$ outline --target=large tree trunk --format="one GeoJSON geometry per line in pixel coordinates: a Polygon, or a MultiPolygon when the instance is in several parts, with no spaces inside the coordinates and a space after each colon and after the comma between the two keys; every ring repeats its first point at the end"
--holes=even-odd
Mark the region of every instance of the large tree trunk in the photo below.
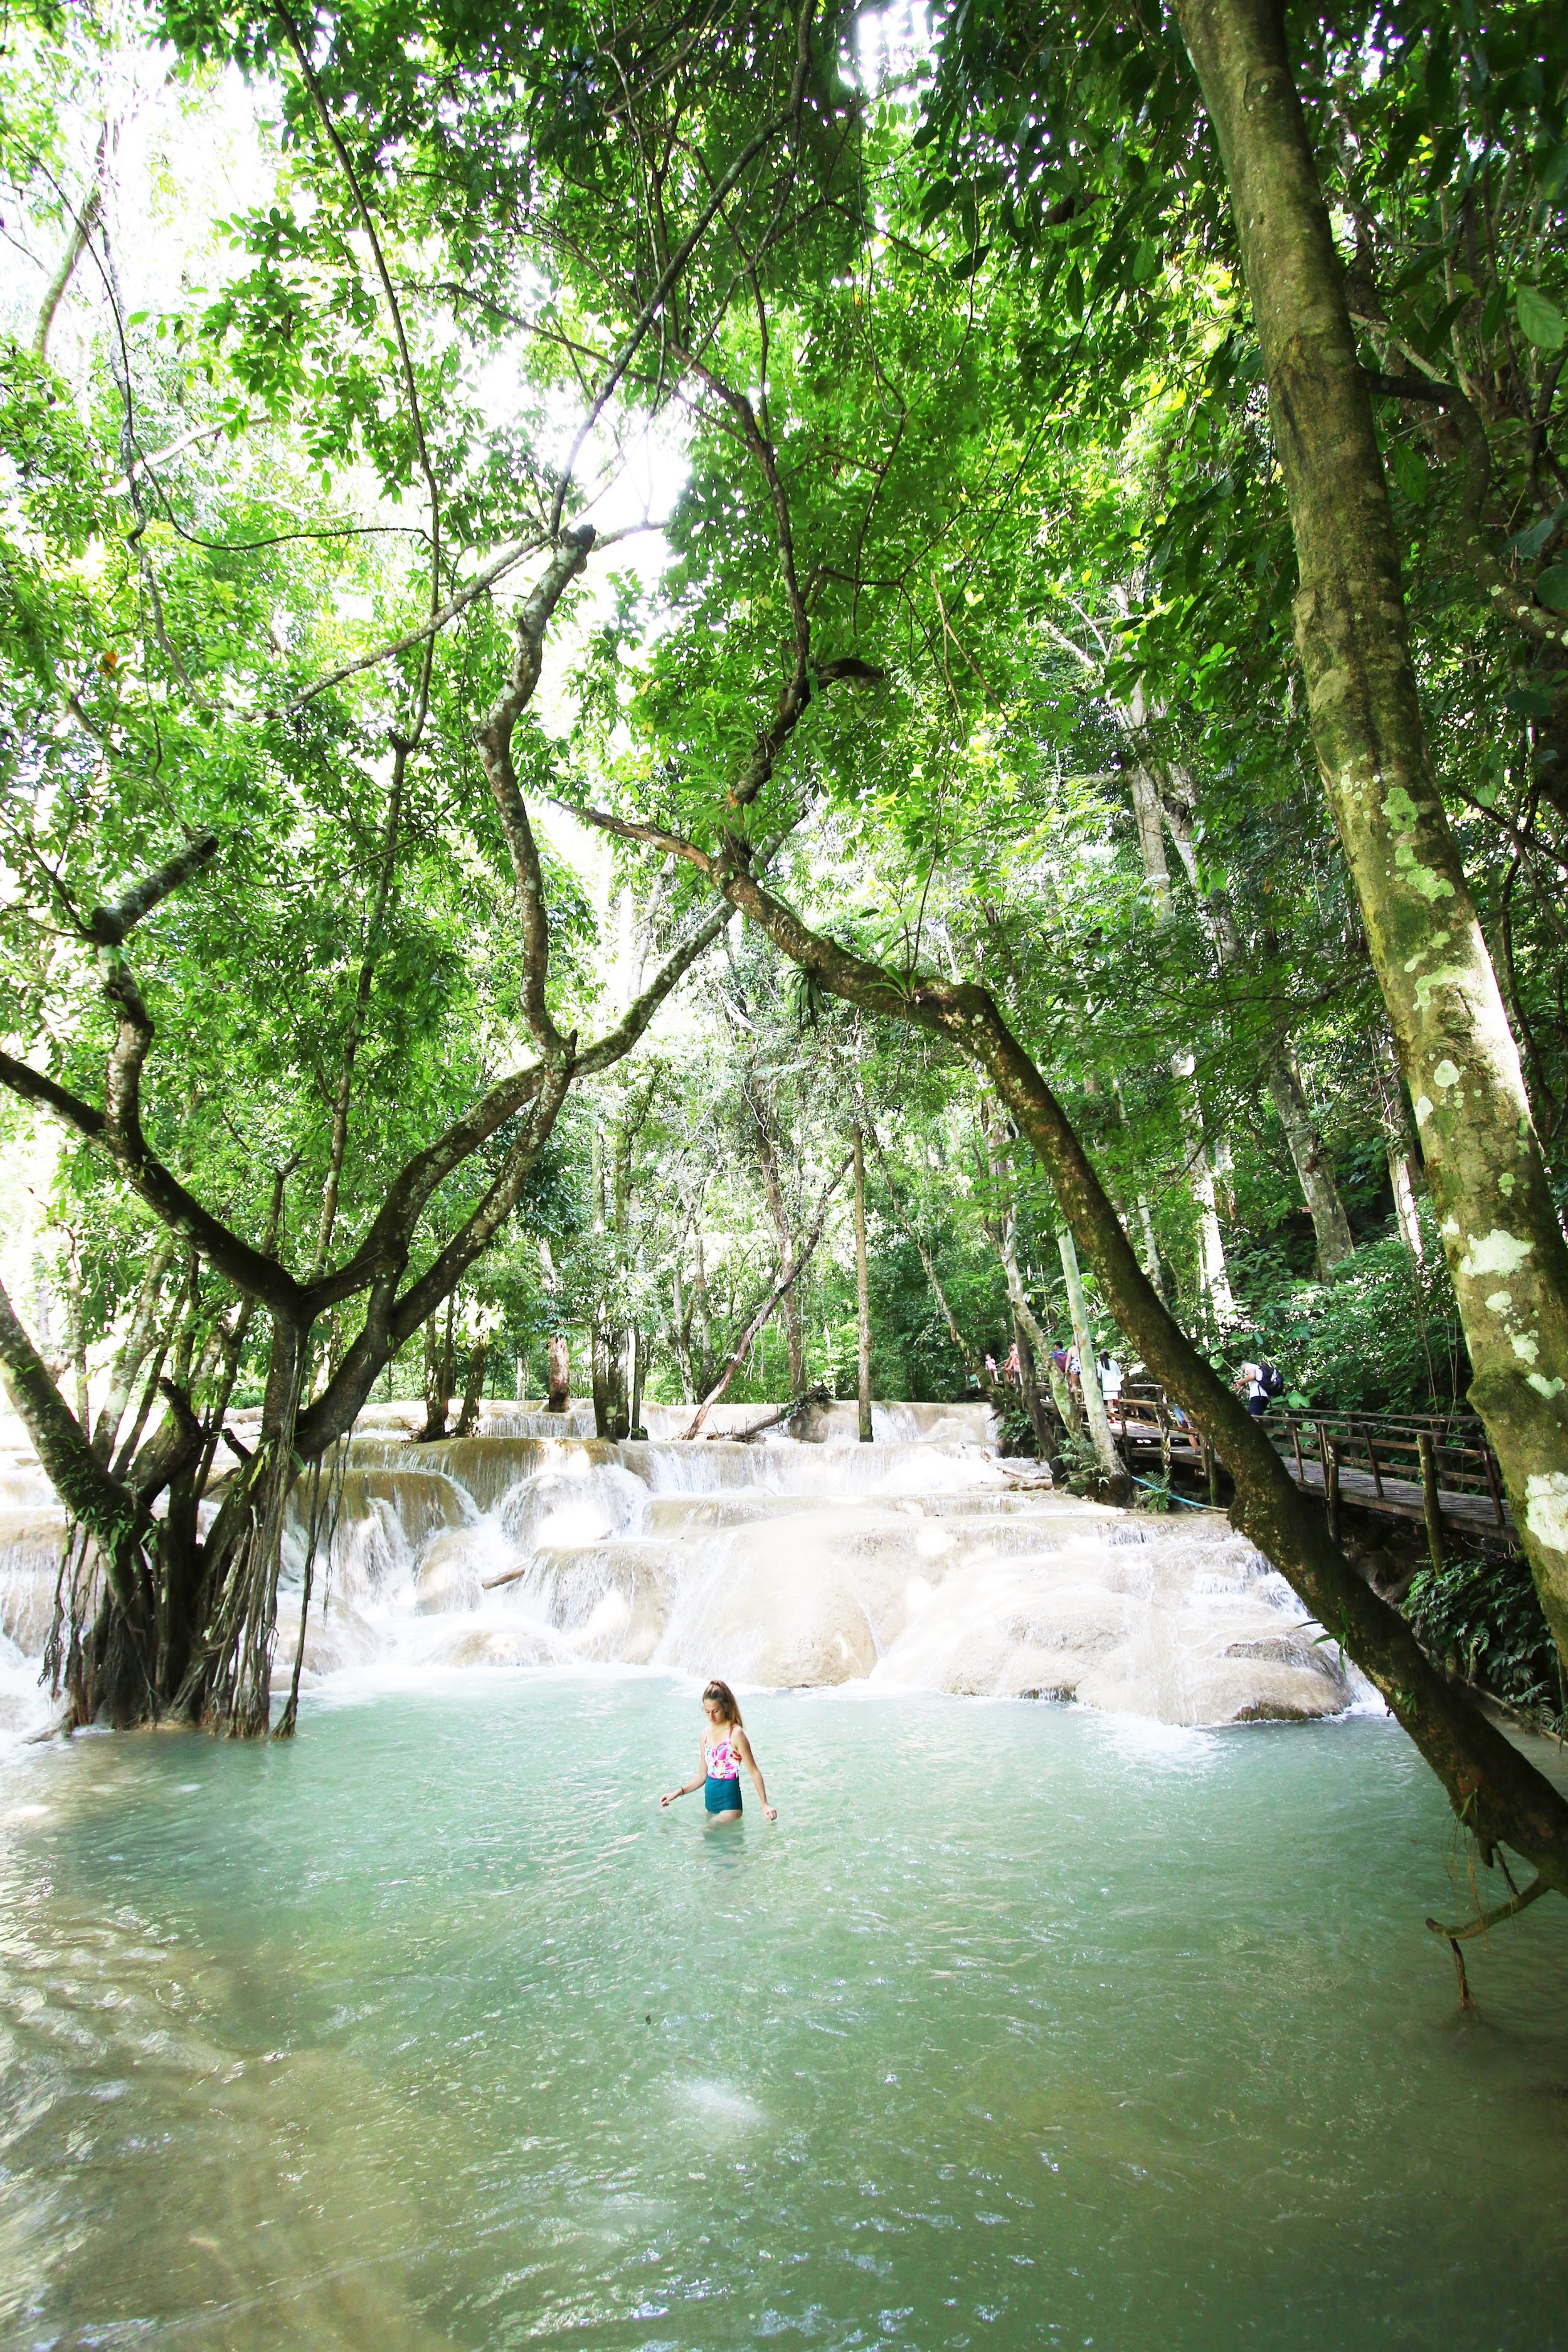
{"type": "Polygon", "coordinates": [[[479,1410],[483,1397],[489,1349],[489,1336],[481,1331],[470,1346],[464,1393],[455,1435],[463,1438],[472,1434],[477,1427],[479,1410]]]}
{"type": "Polygon", "coordinates": [[[447,1295],[444,1322],[438,1313],[428,1318],[425,1332],[425,1420],[416,1442],[437,1442],[446,1437],[452,1394],[456,1383],[455,1340],[456,1292],[447,1295]]]}
{"type": "Polygon", "coordinates": [[[715,1374],[716,1354],[712,1326],[711,1304],[707,1278],[701,1231],[700,1225],[695,1234],[695,1268],[692,1297],[692,1307],[696,1336],[694,1360],[699,1392],[704,1392],[715,1374]]]}
{"type": "Polygon", "coordinates": [[[1415,1155],[1403,1090],[1397,1054],[1390,1035],[1374,1035],[1372,1041],[1388,1169],[1401,1236],[1416,1261],[1424,1259],[1424,1243],[1416,1202],[1418,1176],[1415,1155]]]}
{"type": "Polygon", "coordinates": [[[1293,1042],[1285,1037],[1275,1045],[1265,1066],[1270,1093],[1284,1129],[1293,1162],[1312,1220],[1321,1274],[1326,1277],[1352,1255],[1354,1247],[1347,1216],[1318,1127],[1306,1097],[1293,1042]]]}
{"type": "Polygon", "coordinates": [[[300,1465],[294,1440],[310,1352],[310,1332],[275,1318],[258,1444],[238,1475],[184,1600],[190,1661],[174,1698],[174,1711],[185,1718],[250,1738],[267,1732],[270,1719],[270,1683],[282,1534],[290,1494],[300,1465]]]}
{"type": "Polygon", "coordinates": [[[1177,1087],[1179,1110],[1186,1150],[1189,1179],[1198,1219],[1198,1284],[1200,1298],[1216,1332],[1224,1330],[1236,1321],[1237,1313],[1220,1226],[1215,1178],[1196,1085],[1194,1055],[1182,1049],[1172,1055],[1171,1067],[1177,1087]]]}
{"type": "Polygon", "coordinates": [[[625,1333],[596,1321],[592,1334],[592,1392],[597,1437],[617,1441],[626,1434],[625,1373],[625,1333]]]}
{"type": "Polygon", "coordinates": [[[630,1335],[631,1396],[628,1434],[635,1438],[647,1437],[642,1423],[643,1389],[647,1365],[647,1340],[639,1325],[634,1324],[630,1335]]]}
{"type": "MultiPolygon", "coordinates": [[[[786,1270],[793,1262],[795,1244],[779,1167],[776,1141],[768,1108],[765,1103],[756,1108],[758,1151],[768,1207],[780,1244],[783,1268],[786,1270]]],[[[781,1307],[786,1343],[791,1398],[799,1397],[805,1391],[806,1377],[803,1314],[798,1291],[793,1286],[785,1292],[781,1307]]]]}
{"type": "Polygon", "coordinates": [[[694,1405],[698,1401],[698,1383],[692,1359],[690,1339],[692,1307],[685,1299],[679,1265],[675,1265],[671,1276],[672,1297],[669,1339],[681,1381],[681,1402],[694,1405]]]}
{"type": "Polygon", "coordinates": [[[859,1443],[869,1444],[874,1439],[870,1381],[870,1327],[864,1177],[864,1149],[862,1134],[858,1125],[853,1131],[854,1208],[858,1311],[858,1387],[859,1443]]]}
{"type": "Polygon", "coordinates": [[[1500,1464],[1524,1548],[1560,1651],[1568,1656],[1568,1260],[1502,1000],[1428,754],[1407,635],[1397,542],[1339,261],[1288,56],[1278,0],[1177,0],[1178,15],[1224,159],[1262,357],[1300,570],[1294,618],[1319,766],[1339,829],[1421,1133],[1427,1173],[1474,1370],[1470,1392],[1500,1464]]]}
{"type": "MultiPolygon", "coordinates": [[[[1198,1224],[1198,1294],[1216,1330],[1222,1330],[1235,1321],[1236,1312],[1219,1222],[1214,1172],[1197,1094],[1194,1055],[1184,1050],[1172,1055],[1170,1066],[1176,1087],[1190,1186],[1198,1224]]],[[[1171,878],[1164,845],[1165,809],[1155,780],[1140,760],[1128,772],[1145,876],[1161,925],[1171,918],[1171,878]]],[[[1136,696],[1126,724],[1141,730],[1144,716],[1142,696],[1136,696]]]]}
{"type": "Polygon", "coordinates": [[[1070,1227],[1064,1221],[1057,1235],[1080,1369],[1079,1378],[1084,1416],[1093,1450],[1104,1476],[1115,1493],[1127,1491],[1126,1473],[1112,1438],[1100,1379],[1093,1332],[1089,1321],[1074,1239],[1070,1227]]]}
{"type": "Polygon", "coordinates": [[[1044,1403],[1039,1392],[1036,1356],[1027,1328],[1015,1317],[1013,1325],[1014,1339],[1019,1360],[1021,1392],[1035,1437],[1037,1457],[1045,1461],[1051,1453],[1051,1432],[1044,1403]]]}
{"type": "Polygon", "coordinates": [[[162,1286],[175,1255],[175,1242],[169,1236],[151,1255],[122,1341],[111,1364],[107,1389],[92,1429],[92,1449],[101,1463],[109,1463],[134,1382],[155,1342],[162,1286]]]}

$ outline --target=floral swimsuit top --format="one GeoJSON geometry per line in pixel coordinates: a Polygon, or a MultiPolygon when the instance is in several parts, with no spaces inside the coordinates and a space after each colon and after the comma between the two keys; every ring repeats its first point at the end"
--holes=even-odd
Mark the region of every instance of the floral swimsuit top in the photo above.
{"type": "Polygon", "coordinates": [[[731,1738],[727,1736],[705,1748],[705,1759],[708,1776],[712,1779],[739,1780],[740,1759],[738,1749],[731,1738]]]}

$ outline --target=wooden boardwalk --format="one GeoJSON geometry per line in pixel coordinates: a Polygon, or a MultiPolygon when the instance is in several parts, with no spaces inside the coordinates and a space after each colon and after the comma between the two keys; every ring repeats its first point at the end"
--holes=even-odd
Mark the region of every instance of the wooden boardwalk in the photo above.
{"type": "MultiPolygon", "coordinates": [[[[1370,1473],[1342,1467],[1338,1478],[1342,1503],[1379,1514],[1423,1522],[1426,1515],[1423,1486],[1384,1475],[1381,1494],[1370,1473]]],[[[1511,1513],[1505,1499],[1500,1525],[1489,1496],[1439,1486],[1437,1499],[1441,1517],[1469,1535],[1486,1535],[1512,1543],[1516,1540],[1511,1513]]],[[[1304,1459],[1299,1482],[1307,1490],[1323,1495],[1324,1478],[1321,1464],[1304,1459]]],[[[1281,1457],[1294,1478],[1297,1475],[1295,1462],[1288,1455],[1281,1457]]]]}
{"type": "MultiPolygon", "coordinates": [[[[1475,1416],[1306,1412],[1274,1407],[1260,1422],[1289,1474],[1302,1489],[1323,1497],[1332,1524],[1342,1507],[1426,1526],[1439,1540],[1445,1529],[1515,1547],[1517,1536],[1495,1459],[1475,1416]]],[[[1203,1441],[1152,1383],[1138,1382],[1109,1407],[1112,1427],[1131,1471],[1177,1469],[1205,1482],[1210,1478],[1210,1455],[1203,1441]]]]}

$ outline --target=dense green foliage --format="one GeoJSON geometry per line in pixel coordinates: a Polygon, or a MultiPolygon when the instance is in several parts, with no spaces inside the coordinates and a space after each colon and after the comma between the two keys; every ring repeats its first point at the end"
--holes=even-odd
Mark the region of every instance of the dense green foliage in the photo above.
{"type": "MultiPolygon", "coordinates": [[[[531,1046],[513,872],[474,741],[506,673],[515,606],[559,525],[587,517],[605,539],[567,595],[514,748],[548,886],[552,1017],[586,1037],[628,1002],[629,935],[646,927],[639,971],[690,921],[700,886],[542,812],[552,799],[714,842],[738,814],[810,918],[868,954],[981,976],[1060,1094],[1168,1296],[1224,1362],[1262,1347],[1304,1398],[1367,1407],[1462,1399],[1468,1366],[1435,1234],[1395,1217],[1394,1180],[1421,1170],[1354,900],[1311,769],[1289,630],[1294,562],[1221,177],[1175,23],[995,8],[940,13],[932,49],[898,49],[891,18],[654,6],[616,34],[573,5],[502,19],[411,0],[288,16],[181,3],[141,18],[14,18],[0,137],[32,274],[15,270],[4,362],[4,1024],[14,1054],[91,1101],[113,1033],[84,915],[208,825],[222,845],[210,869],[149,915],[131,950],[157,1032],[143,1086],[150,1143],[237,1233],[272,1246],[298,1276],[313,1263],[342,1072],[353,1101],[329,1258],[361,1241],[406,1160],[531,1046]],[[1288,1045],[1354,1255],[1323,1260],[1271,1074],[1288,1045]],[[91,188],[99,211],[40,356],[37,305],[91,188]],[[377,893],[396,740],[410,742],[385,905],[377,893]]],[[[1380,403],[1431,731],[1560,1190],[1568,1196],[1562,893],[1568,847],[1568,665],[1544,623],[1563,607],[1563,65],[1556,12],[1356,8],[1294,26],[1302,87],[1373,369],[1448,389],[1380,403]]],[[[643,1333],[649,1394],[701,1391],[771,1281],[783,1245],[756,1144],[770,1121],[788,1230],[798,1240],[859,1118],[880,1137],[870,1174],[875,1385],[884,1393],[952,1394],[1013,1337],[996,1239],[1010,1215],[1035,1314],[1068,1336],[1049,1191],[947,1053],[826,1014],[755,941],[711,950],[642,1054],[574,1092],[507,1234],[464,1281],[459,1331],[490,1333],[491,1382],[541,1387],[551,1334],[643,1333]],[[918,1232],[961,1328],[955,1348],[913,1235],[918,1232]]],[[[71,1292],[95,1379],[125,1328],[155,1229],[101,1150],[79,1135],[60,1148],[21,1284],[60,1361],[71,1292]]],[[[853,1382],[854,1272],[841,1195],[797,1292],[806,1378],[853,1382]]],[[[428,1265],[497,1176],[509,1127],[431,1194],[411,1265],[428,1265]]],[[[733,1394],[765,1394],[789,1377],[783,1311],[734,1377],[733,1394]]],[[[237,1302],[207,1263],[195,1271],[202,1328],[237,1302]]],[[[267,1318],[249,1324],[239,1394],[260,1394],[267,1318]]],[[[359,1311],[346,1300],[317,1344],[341,1354],[359,1311]]],[[[422,1380],[413,1342],[390,1380],[422,1380]]]]}
{"type": "Polygon", "coordinates": [[[1528,1572],[1516,1558],[1479,1559],[1465,1556],[1447,1560],[1441,1570],[1425,1567],[1412,1583],[1405,1606],[1425,1647],[1456,1673],[1527,1715],[1559,1727],[1567,1713],[1559,1659],[1528,1572]]]}

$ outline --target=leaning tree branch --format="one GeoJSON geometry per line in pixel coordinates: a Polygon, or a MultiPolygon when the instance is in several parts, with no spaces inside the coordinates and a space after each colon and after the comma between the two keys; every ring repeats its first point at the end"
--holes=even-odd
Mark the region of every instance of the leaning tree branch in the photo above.
{"type": "Polygon", "coordinates": [[[1480,1911],[1474,1919],[1452,1927],[1429,1916],[1425,1923],[1428,1929],[1454,1944],[1487,1933],[1491,1927],[1520,1913],[1552,1889],[1551,1882],[1539,1876],[1510,1900],[1490,1909],[1480,1911]]]}
{"type": "Polygon", "coordinates": [[[0,1082],[21,1099],[41,1105],[89,1140],[102,1141],[105,1122],[101,1112],[22,1060],[0,1049],[0,1082]]]}
{"type": "Polygon", "coordinates": [[[821,1238],[831,1198],[853,1162],[853,1155],[848,1155],[827,1182],[820,1200],[816,1215],[792,1262],[787,1255],[777,1278],[751,1316],[719,1379],[702,1401],[689,1427],[682,1433],[685,1440],[696,1439],[711,1407],[721,1398],[758,1334],[797,1280],[821,1238]]]}
{"type": "MultiPolygon", "coordinates": [[[[305,1305],[304,1293],[282,1267],[236,1234],[203,1205],[147,1146],[139,1128],[128,1138],[105,1115],[16,1058],[0,1050],[0,1083],[21,1098],[47,1108],[81,1136],[107,1149],[132,1188],[166,1226],[194,1244],[214,1269],[271,1309],[291,1319],[299,1318],[305,1305]]],[[[133,1019],[121,1080],[130,1080],[129,1062],[145,1055],[133,1019]]]]}
{"type": "Polygon", "coordinates": [[[634,1001],[616,1025],[577,1055],[574,1071],[579,1077],[595,1076],[622,1058],[635,1046],[652,1021],[654,1014],[679,981],[732,919],[732,909],[726,905],[702,920],[672,951],[655,978],[634,1001]]]}
{"type": "Polygon", "coordinates": [[[220,845],[217,834],[208,831],[129,889],[112,905],[97,907],[87,919],[86,937],[99,948],[118,948],[129,933],[149,912],[205,867],[216,854],[220,845]]]}
{"type": "Polygon", "coordinates": [[[321,694],[353,677],[415,648],[434,636],[506,574],[547,543],[540,534],[507,544],[496,557],[443,604],[432,610],[420,626],[338,667],[281,705],[280,716],[293,716],[321,694]]]}
{"type": "Polygon", "coordinates": [[[102,172],[109,137],[109,122],[104,121],[95,152],[93,181],[79,208],[75,212],[61,258],[41,299],[32,341],[32,355],[40,364],[47,359],[47,346],[55,318],[96,224],[102,205],[102,172]]]}
{"type": "MultiPolygon", "coordinates": [[[[817,1382],[784,1406],[743,1430],[730,1433],[733,1443],[752,1442],[777,1425],[793,1422],[812,1409],[825,1406],[834,1402],[826,1382],[817,1382]]],[[[718,1433],[710,1433],[710,1438],[718,1433]]]]}
{"type": "Polygon", "coordinates": [[[40,1104],[81,1135],[107,1149],[133,1189],[167,1226],[193,1244],[216,1271],[286,1318],[299,1319],[306,1295],[280,1265],[234,1233],[203,1205],[148,1146],[141,1120],[141,1087],[143,1066],[155,1036],[154,1024],[120,949],[126,935],[156,906],[206,866],[220,846],[215,834],[200,836],[110,904],[93,910],[84,934],[99,947],[102,993],[116,1016],[116,1034],[106,1063],[104,1109],[99,1110],[16,1057],[0,1051],[0,1083],[23,1099],[40,1104]]]}
{"type": "Polygon", "coordinates": [[[798,121],[805,99],[810,66],[810,32],[817,0],[805,0],[796,22],[796,59],[785,108],[763,125],[745,145],[714,189],[692,229],[677,248],[601,381],[560,475],[552,503],[550,526],[552,538],[560,530],[565,499],[580,456],[593,429],[714,219],[755,159],[779,136],[798,121]]]}
{"type": "Polygon", "coordinates": [[[544,632],[568,586],[583,571],[595,535],[592,524],[583,524],[566,532],[555,547],[543,574],[515,614],[512,659],[507,684],[488,712],[477,736],[480,760],[497,808],[510,856],[522,926],[524,1019],[546,1059],[560,1059],[569,1050],[550,1013],[547,1001],[549,930],[544,883],[536,844],[511,755],[516,723],[531,698],[542,670],[544,632]]]}

